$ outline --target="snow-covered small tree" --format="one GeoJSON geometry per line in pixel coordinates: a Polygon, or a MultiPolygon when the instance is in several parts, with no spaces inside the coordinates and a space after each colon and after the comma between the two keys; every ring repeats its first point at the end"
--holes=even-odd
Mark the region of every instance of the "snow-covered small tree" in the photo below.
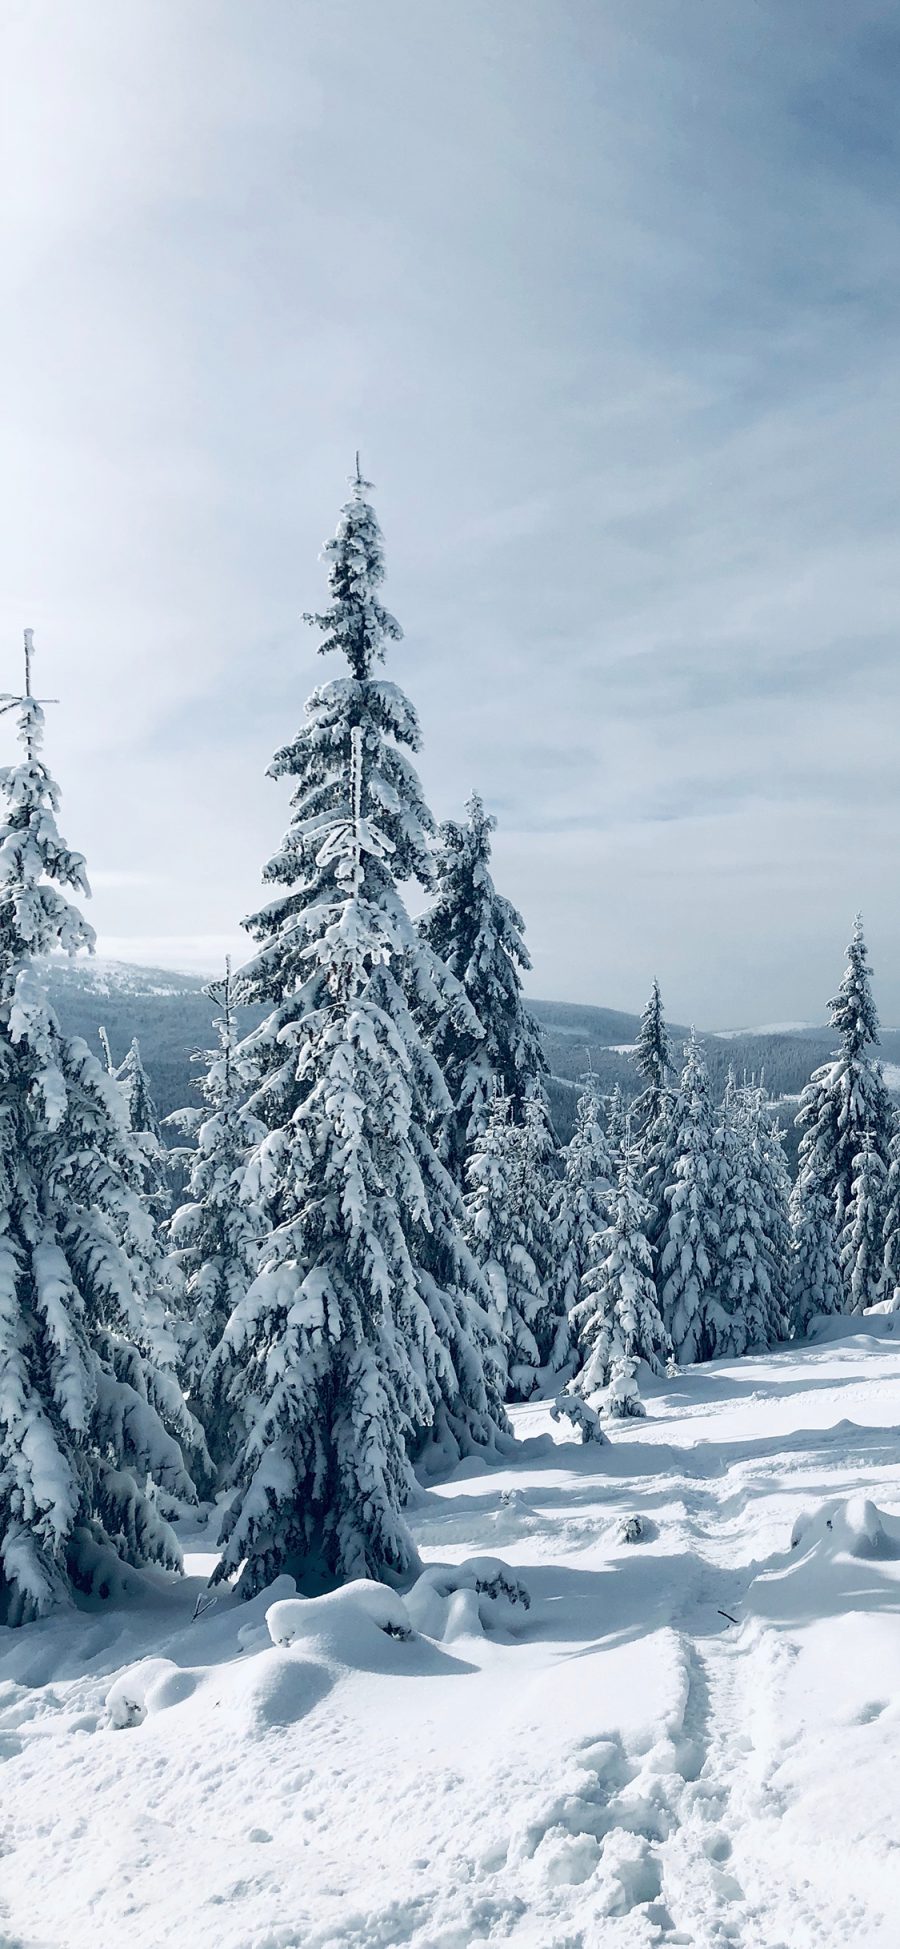
{"type": "Polygon", "coordinates": [[[143,1063],[139,1040],[134,1036],[124,1060],[113,1072],[125,1100],[130,1128],[134,1136],[136,1148],[143,1160],[144,1196],[150,1210],[159,1221],[167,1216],[170,1203],[167,1154],[161,1131],[160,1121],[149,1078],[143,1063]]]}
{"type": "Polygon", "coordinates": [[[187,1170],[186,1198],[169,1220],[167,1239],[183,1292],[183,1317],[179,1339],[180,1368],[187,1392],[202,1420],[211,1456],[221,1470],[231,1463],[243,1432],[238,1403],[231,1400],[227,1384],[235,1379],[228,1365],[209,1361],[236,1306],[243,1300],[258,1270],[264,1228],[261,1208],[247,1193],[246,1174],[250,1153],[265,1137],[265,1127],[246,1107],[247,1082],[237,1055],[232,975],[229,963],[223,979],[206,990],[217,1009],[218,1048],[194,1059],[204,1063],[205,1073],[200,1083],[205,1109],[191,1118],[195,1138],[187,1170]]]}
{"type": "Polygon", "coordinates": [[[671,1177],[665,1190],[666,1214],[658,1248],[657,1287],[663,1320],[671,1339],[676,1360],[683,1365],[713,1357],[716,1351],[718,1306],[712,1289],[719,1237],[716,1184],[717,1170],[715,1128],[711,1109],[707,1068],[700,1045],[694,1033],[685,1048],[685,1064],[672,1114],[671,1177]]]}
{"type": "Polygon", "coordinates": [[[872,1137],[865,1131],[860,1151],[855,1158],[850,1205],[840,1241],[840,1260],[847,1312],[861,1314],[884,1297],[885,1279],[883,1248],[883,1220],[885,1189],[885,1173],[882,1158],[872,1137]]]}
{"type": "Polygon", "coordinates": [[[449,1161],[460,1182],[464,1182],[466,1162],[476,1138],[485,1128],[495,1094],[507,1098],[515,1121],[523,1122],[525,1102],[540,1089],[548,1068],[538,1026],[523,1002],[521,974],[532,966],[523,938],[524,921],[513,905],[496,891],[490,869],[491,839],[497,820],[486,812],[479,794],[473,794],[466,805],[467,822],[448,821],[440,828],[435,895],[419,926],[423,937],[461,984],[483,1034],[444,1015],[435,1038],[434,1052],[446,1079],[454,1107],[449,1132],[449,1161]]]}
{"type": "Polygon", "coordinates": [[[674,1064],[671,1042],[665,1020],[658,981],[654,979],[651,994],[642,1015],[634,1053],[635,1065],[642,1080],[643,1088],[632,1108],[631,1117],[633,1135],[636,1139],[655,1124],[674,1072],[674,1064]]]}
{"type": "Polygon", "coordinates": [[[606,1110],[606,1135],[611,1157],[617,1171],[624,1151],[626,1142],[626,1128],[628,1121],[628,1113],[620,1083],[616,1083],[607,1101],[606,1110]]]}
{"type": "Polygon", "coordinates": [[[491,1102],[486,1126],[476,1138],[468,1166],[469,1190],[466,1199],[467,1237],[492,1296],[496,1329],[505,1354],[508,1393],[515,1399],[527,1399],[539,1385],[542,1362],[541,1338],[546,1314],[546,1293],[532,1253],[528,1203],[528,1138],[524,1126],[514,1121],[510,1101],[498,1095],[491,1102]]]}
{"type": "Polygon", "coordinates": [[[823,1189],[812,1184],[802,1190],[796,1185],[791,1202],[792,1246],[789,1266],[790,1322],[795,1336],[805,1335],[813,1318],[819,1315],[837,1314],[843,1312],[844,1292],[838,1254],[832,1202],[823,1189]]]}
{"type": "Polygon", "coordinates": [[[609,1221],[592,1243],[591,1262],[582,1282],[582,1291],[571,1312],[571,1328],[580,1363],[572,1387],[594,1406],[598,1395],[609,1385],[617,1361],[644,1359],[656,1373],[661,1373],[670,1350],[669,1338],[658,1309],[649,1248],[646,1237],[646,1209],[638,1188],[634,1152],[627,1146],[619,1170],[609,1221]]]}
{"type": "Polygon", "coordinates": [[[130,1127],[135,1134],[152,1136],[158,1145],[162,1145],[160,1122],[148,1075],[143,1062],[138,1038],[133,1036],[127,1055],[114,1072],[126,1102],[130,1127]]]}
{"type": "MultiPolygon", "coordinates": [[[[830,1004],[831,1020],[840,1037],[840,1049],[832,1060],[815,1071],[803,1093],[796,1121],[801,1131],[798,1180],[805,1194],[822,1189],[832,1202],[843,1267],[851,1267],[854,1253],[844,1229],[853,1230],[852,1200],[857,1157],[862,1153],[864,1137],[887,1171],[894,1118],[881,1068],[872,1053],[879,1043],[878,1021],[871,990],[871,978],[861,920],[857,915],[848,951],[848,961],[839,992],[830,1004]]],[[[845,1310],[853,1311],[855,1302],[845,1282],[845,1310]]]]}
{"type": "Polygon", "coordinates": [[[17,712],[23,759],[0,774],[3,804],[0,819],[0,1620],[16,1625],[83,1591],[110,1588],[117,1564],[180,1566],[179,1546],[157,1508],[152,1482],[178,1497],[194,1498],[180,1448],[165,1430],[156,1408],[156,1377],[140,1350],[143,1326],[139,1283],[119,1237],[130,1204],[131,1141],[120,1092],[82,1039],[64,1037],[47,997],[37,959],[59,949],[69,953],[93,947],[93,934],[63,889],[89,893],[82,855],[71,852],[57,831],[58,790],[42,759],[43,712],[30,687],[31,632],[26,633],[26,696],[4,701],[17,712]]]}
{"type": "Polygon", "coordinates": [[[559,1309],[568,1316],[580,1296],[582,1279],[591,1261],[591,1241],[609,1223],[609,1206],[616,1175],[602,1118],[597,1088],[589,1084],[578,1098],[574,1133],[562,1154],[563,1176],[555,1188],[551,1207],[554,1229],[555,1278],[559,1309]]]}
{"type": "Polygon", "coordinates": [[[360,474],[327,549],[331,603],[314,621],[323,631],[322,651],[341,649],[351,671],[314,691],[299,735],[272,760],[271,774],[295,780],[291,824],[264,877],[282,890],[247,926],[259,948],[236,982],[238,1000],[266,1004],[267,1015],[239,1047],[255,1085],[248,1106],[267,1128],[248,1165],[247,1186],[267,1222],[259,1275],[231,1317],[214,1361],[232,1370],[220,1383],[247,1416],[250,1431],[236,1463],[237,1490],[226,1520],[220,1577],[241,1571],[239,1590],[249,1594],[286,1567],[310,1586],[319,1576],[402,1575],[415,1559],[401,1510],[411,1481],[406,1457],[435,1438],[446,1456],[494,1450],[507,1431],[501,1396],[502,1360],[492,1336],[489,1295],[463,1237],[461,1197],[438,1152],[451,1100],[431,1048],[445,1015],[477,1036],[477,1020],[458,982],[412,925],[398,887],[411,878],[430,884],[432,823],[410,755],[419,745],[418,721],[405,695],[375,672],[399,626],[381,604],[383,542],[360,474]]]}
{"type": "Polygon", "coordinates": [[[603,1403],[604,1412],[613,1419],[645,1418],[646,1410],[640,1395],[636,1369],[637,1363],[634,1358],[620,1357],[613,1361],[603,1403]]]}

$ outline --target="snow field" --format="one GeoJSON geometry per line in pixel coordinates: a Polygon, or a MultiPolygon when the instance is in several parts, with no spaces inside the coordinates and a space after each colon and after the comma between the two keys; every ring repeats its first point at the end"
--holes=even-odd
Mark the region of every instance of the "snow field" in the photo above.
{"type": "Polygon", "coordinates": [[[0,1637],[0,1937],[4,1949],[75,1949],[101,1941],[227,1949],[415,1949],[636,1949],[688,1943],[699,1949],[895,1949],[900,1879],[895,1779],[900,1713],[900,1344],[890,1320],[830,1323],[824,1342],[644,1383],[647,1420],[614,1428],[609,1445],[574,1445],[539,1403],[515,1411],[522,1459],[500,1470],[468,1465],[424,1496],[411,1521],[428,1569],[407,1595],[360,1583],[316,1600],[297,1600],[287,1577],[241,1606],[228,1595],[194,1619],[213,1557],[208,1528],[184,1533],[191,1575],[173,1587],[161,1573],[129,1574],[129,1593],[111,1609],[57,1616],[0,1637]],[[640,1515],[641,1539],[622,1541],[623,1524],[640,1515]]]}

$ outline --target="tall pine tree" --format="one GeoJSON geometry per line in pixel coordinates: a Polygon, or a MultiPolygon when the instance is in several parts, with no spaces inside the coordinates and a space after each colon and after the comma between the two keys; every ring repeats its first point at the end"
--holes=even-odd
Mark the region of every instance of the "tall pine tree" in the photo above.
{"type": "Polygon", "coordinates": [[[635,1065],[642,1080],[643,1088],[632,1108],[632,1130],[637,1138],[655,1125],[667,1093],[674,1068],[671,1040],[666,1026],[658,981],[654,979],[650,996],[642,1015],[634,1053],[635,1065]]]}
{"type": "Polygon", "coordinates": [[[0,835],[0,1499],[0,1619],[18,1624],[83,1591],[108,1589],[117,1564],[180,1566],[179,1546],[157,1508],[150,1481],[178,1497],[194,1497],[178,1443],[166,1432],[156,1408],[157,1378],[139,1349],[143,1333],[140,1286],[120,1238],[128,1229],[134,1152],[121,1095],[82,1039],[64,1037],[47,997],[36,957],[93,948],[93,934],[63,890],[89,893],[82,856],[69,850],[57,829],[58,790],[42,759],[43,713],[30,691],[31,632],[26,635],[26,696],[5,701],[17,710],[23,759],[3,772],[0,835]]]}
{"type": "Polygon", "coordinates": [[[333,540],[326,545],[331,603],[313,622],[323,631],[322,651],[340,650],[351,671],[314,691],[299,735],[272,760],[271,775],[296,780],[289,832],[264,874],[283,891],[247,924],[259,951],[238,979],[239,999],[268,1004],[266,1019],[241,1045],[241,1058],[257,1076],[249,1107],[268,1128],[248,1167],[248,1186],[264,1208],[268,1228],[259,1275],[228,1323],[221,1349],[253,1420],[237,1466],[237,1491],[226,1520],[220,1576],[244,1566],[239,1588],[247,1594],[287,1566],[308,1586],[328,1576],[403,1576],[415,1559],[401,1511],[410,1483],[407,1454],[434,1437],[448,1456],[493,1447],[505,1430],[499,1352],[492,1339],[487,1291],[463,1239],[460,1195],[436,1148],[451,1105],[429,1042],[449,1014],[460,1029],[478,1034],[475,1016],[461,988],[409,919],[398,885],[411,878],[430,882],[432,822],[409,754],[420,744],[417,717],[402,691],[374,673],[400,627],[382,606],[383,541],[359,472],[333,540]]]}

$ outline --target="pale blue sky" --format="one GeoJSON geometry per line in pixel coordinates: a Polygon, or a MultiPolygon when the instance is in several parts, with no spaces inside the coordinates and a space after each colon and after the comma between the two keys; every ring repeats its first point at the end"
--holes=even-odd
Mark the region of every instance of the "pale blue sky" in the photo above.
{"type": "Polygon", "coordinates": [[[263,774],[323,671],[299,614],[322,599],[319,543],[332,527],[356,446],[372,479],[388,547],[388,600],[407,632],[391,666],[423,717],[422,778],[438,816],[455,813],[475,785],[500,816],[496,877],[525,910],[538,994],[639,1006],[656,971],[672,1016],[717,1026],[819,1016],[836,983],[853,909],[864,908],[884,1020],[900,1020],[899,844],[900,380],[900,10],[840,0],[293,0],[91,0],[84,7],[11,0],[0,27],[1,360],[8,445],[0,523],[4,688],[15,678],[22,624],[35,626],[42,687],[63,700],[49,728],[69,839],[88,853],[101,946],[123,957],[199,966],[215,961],[259,896],[259,866],[283,830],[287,793],[263,774]]]}

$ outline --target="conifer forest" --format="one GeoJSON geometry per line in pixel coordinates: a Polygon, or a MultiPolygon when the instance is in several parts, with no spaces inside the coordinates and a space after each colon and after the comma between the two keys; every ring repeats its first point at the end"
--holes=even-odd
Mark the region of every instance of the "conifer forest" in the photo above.
{"type": "Polygon", "coordinates": [[[879,1029],[861,917],[854,920],[844,973],[830,1007],[835,1054],[811,1074],[798,1108],[799,1169],[792,1184],[778,1114],[760,1078],[732,1075],[716,1103],[700,1038],[674,1048],[654,980],[633,1052],[634,1089],[604,1098],[586,1075],[569,1143],[559,1146],[549,1112],[542,1038],[522,992],[526,924],[491,877],[492,818],[476,793],[459,820],[435,827],[414,760],[422,743],[414,705],[389,678],[389,653],[402,628],[382,602],[385,548],[360,465],[326,548],[327,605],[304,618],[339,669],[307,698],[300,730],[272,757],[270,775],[292,780],[290,825],[261,874],[272,896],[247,922],[249,959],[209,989],[217,1030],[200,1082],[201,1107],[177,1112],[178,1151],[165,1146],[138,1040],[120,1064],[62,1033],[41,977],[46,956],[93,947],[77,898],[88,893],[86,862],[59,835],[60,792],[44,761],[45,710],[32,694],[32,631],[26,631],[25,691],[5,704],[16,721],[21,758],[3,775],[2,883],[4,1120],[0,1597],[4,1622],[19,1625],[106,1583],[126,1566],[181,1567],[173,1514],[223,1492],[222,1553],[212,1577],[249,1598],[286,1572],[309,1595],[357,1578],[402,1584],[419,1561],[405,1515],[417,1472],[511,1452],[507,1403],[548,1397],[585,1439],[602,1437],[603,1420],[643,1414],[638,1376],[775,1349],[827,1315],[900,1312],[900,1124],[878,1064],[879,1029]],[[233,1018],[238,1002],[260,1004],[261,1020],[240,1038],[233,1018]],[[414,921],[407,903],[411,883],[428,902],[414,921]]]}

